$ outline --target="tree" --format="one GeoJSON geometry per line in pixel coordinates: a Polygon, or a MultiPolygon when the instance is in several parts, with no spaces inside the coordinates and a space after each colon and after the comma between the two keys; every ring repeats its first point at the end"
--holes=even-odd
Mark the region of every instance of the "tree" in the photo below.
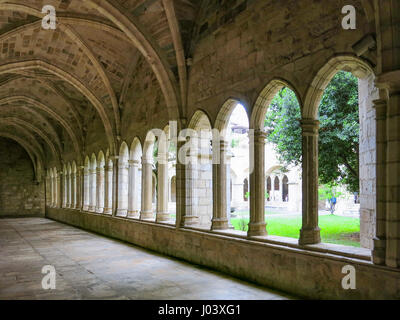
{"type": "MultiPolygon", "coordinates": [[[[359,122],[358,99],[358,80],[351,73],[340,71],[335,76],[327,87],[322,98],[319,110],[320,129],[319,134],[319,176],[321,184],[344,184],[350,192],[357,192],[359,188],[359,122]]],[[[266,115],[265,126],[268,133],[267,140],[275,145],[281,162],[286,166],[301,164],[302,149],[301,142],[301,128],[299,124],[301,117],[301,112],[295,93],[288,88],[284,88],[274,98],[266,115]]]]}

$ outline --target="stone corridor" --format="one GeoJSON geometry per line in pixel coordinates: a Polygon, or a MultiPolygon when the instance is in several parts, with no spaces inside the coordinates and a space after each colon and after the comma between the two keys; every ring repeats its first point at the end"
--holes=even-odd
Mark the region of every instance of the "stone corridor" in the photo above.
{"type": "Polygon", "coordinates": [[[46,300],[65,299],[141,299],[240,300],[252,300],[289,299],[289,296],[263,287],[254,285],[204,268],[164,256],[118,241],[110,239],[47,219],[39,218],[0,219],[0,300],[9,299],[42,299],[46,300]],[[56,272],[56,290],[43,290],[41,284],[44,276],[41,272],[43,265],[54,265],[56,272]]]}

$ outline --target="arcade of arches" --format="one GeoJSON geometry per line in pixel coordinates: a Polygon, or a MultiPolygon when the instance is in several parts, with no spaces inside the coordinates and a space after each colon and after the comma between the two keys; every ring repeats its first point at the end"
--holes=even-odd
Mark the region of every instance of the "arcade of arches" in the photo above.
{"type": "Polygon", "coordinates": [[[295,1],[135,0],[50,1],[57,11],[57,30],[41,29],[42,8],[48,2],[40,0],[0,0],[0,146],[1,150],[0,217],[40,216],[92,231],[261,284],[301,296],[315,298],[400,298],[400,3],[391,0],[295,1]],[[318,221],[318,108],[325,88],[339,70],[350,72],[359,79],[360,129],[360,206],[361,232],[366,239],[362,249],[322,243],[318,221]],[[282,202],[292,201],[290,176],[267,170],[264,121],[271,100],[285,86],[297,95],[303,118],[298,120],[302,130],[301,200],[302,224],[299,240],[268,235],[268,222],[265,218],[266,193],[282,202]],[[249,134],[248,169],[241,177],[229,169],[236,159],[231,156],[230,117],[238,104],[246,111],[249,134]],[[230,221],[230,199],[249,204],[248,232],[233,230],[230,221]],[[352,264],[357,271],[357,290],[342,290],[342,266],[352,264]],[[353,5],[357,12],[357,29],[344,31],[341,24],[343,5],[353,5]],[[236,192],[234,180],[240,181],[241,188],[236,192]]]}

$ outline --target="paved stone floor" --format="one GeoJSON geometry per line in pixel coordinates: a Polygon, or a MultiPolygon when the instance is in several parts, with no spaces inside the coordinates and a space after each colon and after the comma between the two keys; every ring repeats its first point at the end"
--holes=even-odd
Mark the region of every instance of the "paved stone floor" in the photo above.
{"type": "Polygon", "coordinates": [[[0,299],[184,299],[204,299],[243,300],[289,299],[289,296],[263,287],[259,287],[204,268],[167,257],[124,243],[46,219],[36,218],[24,219],[0,219],[0,299]],[[41,284],[44,276],[41,272],[44,265],[54,265],[56,272],[56,290],[43,290],[41,284]]]}

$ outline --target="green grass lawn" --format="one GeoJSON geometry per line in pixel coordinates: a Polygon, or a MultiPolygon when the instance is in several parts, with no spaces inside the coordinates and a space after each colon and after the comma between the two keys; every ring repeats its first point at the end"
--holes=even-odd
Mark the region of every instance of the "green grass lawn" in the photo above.
{"type": "MultiPolygon", "coordinates": [[[[322,242],[329,243],[360,247],[359,236],[360,226],[360,222],[359,218],[335,216],[336,215],[324,215],[319,217],[319,226],[321,229],[321,238],[322,242]]],[[[266,218],[268,234],[271,235],[281,236],[295,238],[299,239],[299,231],[301,228],[301,217],[295,217],[291,216],[287,217],[278,217],[268,216],[266,218]]],[[[240,226],[241,224],[239,218],[234,218],[230,220],[235,229],[241,230],[240,226]]],[[[245,231],[247,230],[248,219],[244,219],[246,224],[245,231]]]]}

